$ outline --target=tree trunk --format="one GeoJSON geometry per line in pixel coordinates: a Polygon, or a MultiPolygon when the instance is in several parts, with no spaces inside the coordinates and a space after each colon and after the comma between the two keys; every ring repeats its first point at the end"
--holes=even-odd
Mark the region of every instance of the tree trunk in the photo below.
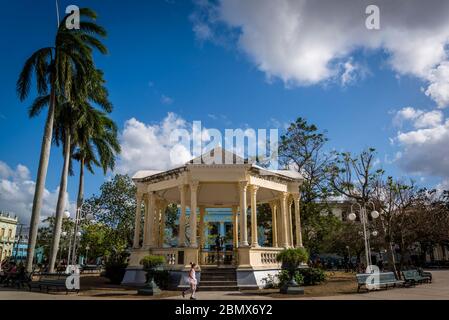
{"type": "Polygon", "coordinates": [[[70,153],[71,149],[71,139],[69,129],[66,129],[66,136],[64,148],[64,161],[59,190],[54,228],[51,251],[50,255],[49,270],[50,274],[54,272],[58,249],[60,240],[64,210],[66,206],[66,197],[67,185],[69,166],[71,155],[70,153]]]}
{"type": "Polygon", "coordinates": [[[80,208],[83,202],[84,194],[84,157],[81,157],[80,162],[80,167],[79,182],[79,186],[77,200],[77,209],[80,208]]]}
{"type": "Polygon", "coordinates": [[[45,184],[49,160],[52,140],[52,136],[56,99],[54,86],[54,79],[53,81],[48,112],[44,129],[44,133],[42,143],[38,169],[33,204],[31,218],[30,220],[29,239],[27,251],[26,268],[27,272],[33,272],[33,261],[40,219],[40,213],[42,205],[45,188],[45,184]]]}

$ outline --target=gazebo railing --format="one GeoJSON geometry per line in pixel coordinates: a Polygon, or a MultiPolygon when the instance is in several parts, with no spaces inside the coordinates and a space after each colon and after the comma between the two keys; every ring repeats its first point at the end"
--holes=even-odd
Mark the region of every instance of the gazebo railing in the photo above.
{"type": "Polygon", "coordinates": [[[236,255],[234,251],[232,250],[223,250],[217,251],[206,249],[205,248],[201,250],[200,255],[200,264],[205,265],[230,265],[234,263],[235,263],[236,255]]]}

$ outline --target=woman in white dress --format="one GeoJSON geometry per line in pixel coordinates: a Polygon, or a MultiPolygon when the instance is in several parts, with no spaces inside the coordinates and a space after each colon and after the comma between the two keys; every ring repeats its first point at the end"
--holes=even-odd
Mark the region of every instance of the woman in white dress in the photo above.
{"type": "Polygon", "coordinates": [[[189,291],[191,292],[191,296],[190,299],[192,300],[196,300],[195,295],[197,284],[195,266],[196,268],[196,264],[194,263],[190,263],[191,267],[190,271],[189,272],[189,276],[188,282],[189,280],[190,289],[182,291],[182,296],[185,297],[185,293],[189,291]]]}

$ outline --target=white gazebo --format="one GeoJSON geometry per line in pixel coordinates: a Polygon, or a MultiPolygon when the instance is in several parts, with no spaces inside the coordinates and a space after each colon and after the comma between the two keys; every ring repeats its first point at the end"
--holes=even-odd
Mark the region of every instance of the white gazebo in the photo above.
{"type": "Polygon", "coordinates": [[[166,262],[165,269],[169,270],[176,282],[182,284],[182,275],[188,269],[191,262],[198,264],[200,274],[202,267],[213,265],[221,267],[235,268],[238,288],[263,287],[262,279],[279,271],[280,265],[276,261],[276,256],[283,248],[302,247],[301,222],[299,209],[300,201],[299,187],[302,182],[301,176],[297,171],[283,170],[270,170],[263,168],[219,147],[217,147],[197,158],[193,159],[184,165],[167,171],[139,171],[134,175],[133,180],[137,187],[137,206],[135,224],[134,242],[127,271],[122,284],[140,284],[144,282],[145,276],[139,262],[146,254],[164,255],[166,262]],[[217,253],[205,249],[205,217],[209,208],[230,208],[232,212],[232,249],[223,252],[222,265],[217,253]],[[180,211],[178,238],[178,244],[175,248],[164,245],[165,223],[165,210],[170,203],[176,203],[180,211]],[[268,203],[271,209],[272,242],[270,247],[260,245],[258,239],[258,219],[257,204],[268,203]]]}

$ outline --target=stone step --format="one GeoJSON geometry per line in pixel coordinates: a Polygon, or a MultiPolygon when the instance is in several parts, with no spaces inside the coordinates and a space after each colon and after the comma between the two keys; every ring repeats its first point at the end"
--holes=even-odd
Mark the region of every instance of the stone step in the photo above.
{"type": "Polygon", "coordinates": [[[206,271],[202,270],[201,273],[203,275],[235,275],[236,273],[236,271],[235,270],[231,271],[223,271],[219,270],[215,271],[208,270],[206,271]]]}
{"type": "Polygon", "coordinates": [[[198,291],[239,291],[238,287],[236,285],[234,286],[222,285],[218,286],[201,286],[201,284],[198,288],[198,291]]]}
{"type": "Polygon", "coordinates": [[[228,273],[232,273],[236,272],[236,269],[234,268],[202,268],[201,271],[204,272],[214,272],[228,273]]]}
{"type": "Polygon", "coordinates": [[[218,275],[206,274],[208,275],[201,274],[201,278],[202,280],[209,279],[213,280],[214,279],[224,279],[224,280],[228,279],[233,280],[231,279],[236,279],[236,275],[218,275]]]}
{"type": "Polygon", "coordinates": [[[233,286],[237,286],[237,281],[209,281],[211,280],[206,281],[202,280],[201,282],[200,280],[199,286],[233,286]]]}

